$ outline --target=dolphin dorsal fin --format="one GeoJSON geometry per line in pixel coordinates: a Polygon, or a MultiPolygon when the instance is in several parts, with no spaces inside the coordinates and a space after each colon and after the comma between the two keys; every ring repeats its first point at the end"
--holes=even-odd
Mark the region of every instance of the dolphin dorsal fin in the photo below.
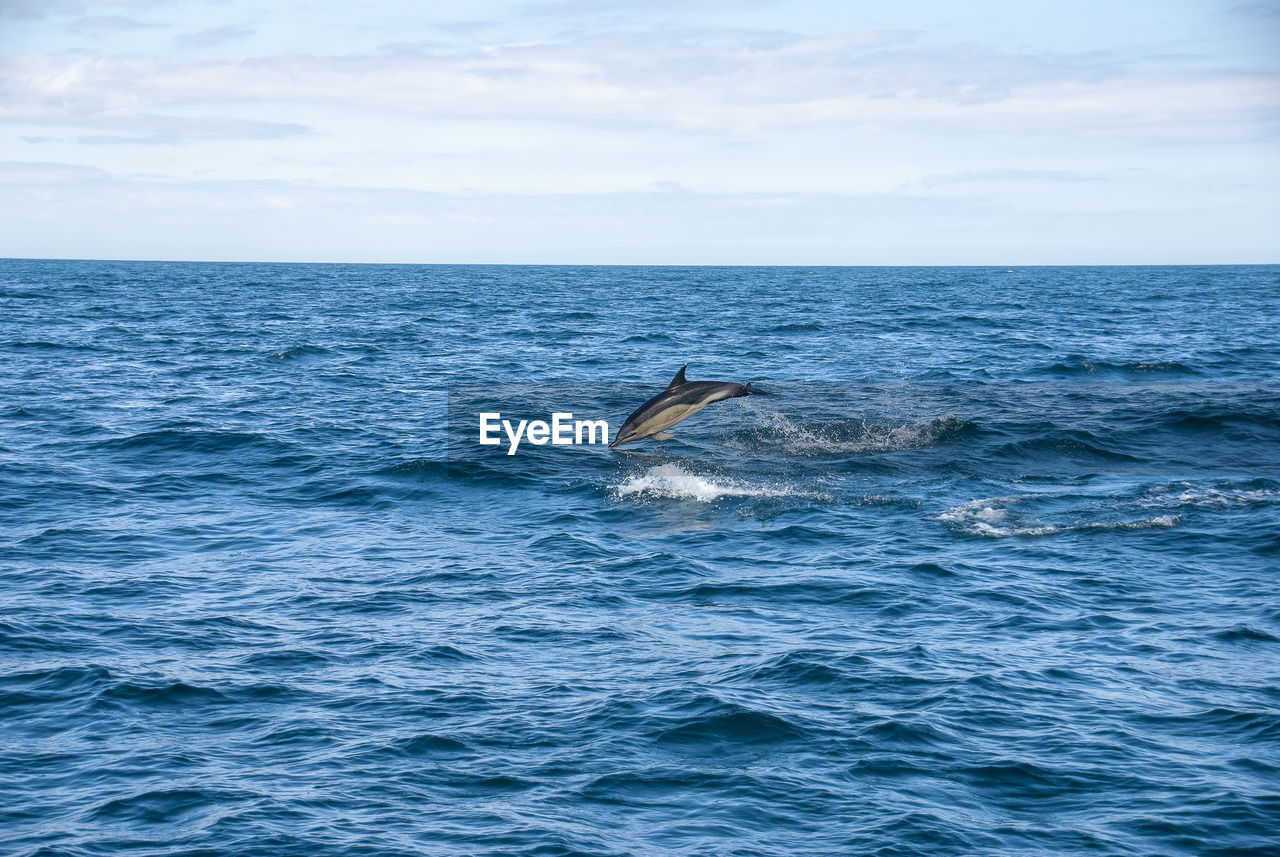
{"type": "Polygon", "coordinates": [[[676,374],[671,382],[668,386],[668,389],[679,386],[686,383],[685,372],[687,368],[687,364],[685,364],[676,374]]]}

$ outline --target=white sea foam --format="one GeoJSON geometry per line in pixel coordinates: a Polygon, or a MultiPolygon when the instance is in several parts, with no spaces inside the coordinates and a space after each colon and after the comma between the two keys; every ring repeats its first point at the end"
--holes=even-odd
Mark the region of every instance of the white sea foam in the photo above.
{"type": "Polygon", "coordinates": [[[997,518],[1003,520],[1007,515],[1005,504],[1018,502],[1023,497],[1017,496],[1009,496],[974,500],[949,509],[937,516],[937,520],[952,523],[964,523],[975,519],[989,521],[997,518]]]}
{"type": "Polygon", "coordinates": [[[1196,485],[1187,481],[1178,484],[1154,489],[1141,501],[1144,506],[1160,508],[1192,507],[1199,508],[1224,508],[1237,506],[1280,502],[1280,491],[1261,489],[1222,488],[1196,485]]]}
{"type": "Polygon", "coordinates": [[[1179,515],[1160,515],[1145,520],[1131,523],[1121,523],[1116,525],[1117,528],[1126,529],[1142,529],[1152,527],[1160,527],[1167,528],[1176,526],[1180,521],[1179,515]]]}
{"type": "Polygon", "coordinates": [[[763,498],[793,496],[815,496],[784,485],[751,484],[719,476],[708,477],[692,473],[675,464],[664,464],[651,468],[640,474],[632,476],[616,487],[616,494],[621,497],[646,497],[696,500],[700,502],[710,502],[723,497],[756,497],[763,498]]]}
{"type": "Polygon", "coordinates": [[[1167,514],[1136,520],[1082,522],[1057,524],[1034,520],[1029,515],[1011,516],[1009,507],[1039,497],[1039,495],[1020,495],[1015,496],[977,499],[951,508],[939,514],[935,519],[946,523],[959,532],[982,537],[993,538],[1050,536],[1068,532],[1111,530],[1140,530],[1154,528],[1172,528],[1180,523],[1180,516],[1167,514]]]}

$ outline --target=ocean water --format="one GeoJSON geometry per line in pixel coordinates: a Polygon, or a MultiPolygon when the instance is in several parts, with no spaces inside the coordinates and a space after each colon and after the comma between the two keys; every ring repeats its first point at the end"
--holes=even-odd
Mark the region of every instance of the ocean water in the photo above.
{"type": "Polygon", "coordinates": [[[380,266],[6,261],[0,272],[0,853],[27,855],[1245,855],[1280,849],[1280,268],[707,268],[380,266]],[[618,425],[687,362],[689,378],[750,382],[774,395],[719,402],[671,430],[675,440],[622,446],[480,446],[478,414],[542,420],[559,411],[618,425]]]}

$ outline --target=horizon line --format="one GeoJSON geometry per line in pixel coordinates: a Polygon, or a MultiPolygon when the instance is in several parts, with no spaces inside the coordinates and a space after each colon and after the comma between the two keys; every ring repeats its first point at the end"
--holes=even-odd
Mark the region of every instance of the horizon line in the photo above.
{"type": "Polygon", "coordinates": [[[993,263],[929,263],[923,264],[885,263],[819,263],[785,262],[781,263],[645,262],[442,262],[308,260],[130,258],[0,256],[0,262],[90,262],[113,263],[263,265],[332,265],[446,267],[545,267],[688,268],[1071,268],[1206,267],[1280,267],[1280,262],[1155,262],[993,263]]]}

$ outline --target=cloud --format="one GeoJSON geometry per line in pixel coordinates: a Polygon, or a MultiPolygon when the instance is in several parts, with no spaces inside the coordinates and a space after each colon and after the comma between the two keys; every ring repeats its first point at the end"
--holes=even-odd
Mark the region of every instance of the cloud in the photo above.
{"type": "Polygon", "coordinates": [[[954,185],[1008,183],[1020,184],[1039,183],[1061,183],[1098,182],[1105,181],[1107,177],[1099,173],[1084,173],[1072,170],[1054,169],[984,169],[942,174],[932,174],[925,176],[919,183],[919,187],[932,188],[954,185]]]}
{"type": "Polygon", "coordinates": [[[1228,9],[1228,13],[1248,20],[1260,20],[1272,23],[1280,23],[1280,3],[1249,3],[1236,5],[1228,9]]]}
{"type": "Polygon", "coordinates": [[[0,17],[19,20],[39,20],[55,16],[79,14],[84,15],[95,9],[137,8],[156,5],[160,0],[0,0],[0,17]]]}
{"type": "MultiPolygon", "coordinates": [[[[581,21],[594,15],[621,16],[634,16],[638,6],[631,0],[551,0],[547,2],[528,3],[517,9],[517,14],[530,18],[542,20],[549,19],[581,21]]],[[[776,6],[778,0],[649,0],[642,8],[647,14],[657,9],[672,9],[680,11],[703,10],[720,13],[743,9],[776,6]]]]}
{"type": "Polygon", "coordinates": [[[429,43],[358,55],[281,55],[248,59],[164,59],[90,54],[28,54],[7,58],[0,67],[0,117],[13,121],[47,121],[52,112],[78,122],[126,105],[204,107],[221,103],[299,104],[381,109],[424,118],[520,119],[595,124],[645,125],[698,133],[752,134],[771,129],[844,124],[870,133],[895,128],[1080,135],[1116,134],[1211,140],[1264,124],[1280,109],[1280,92],[1270,74],[1123,63],[1109,56],[1015,53],[964,46],[932,47],[916,44],[909,32],[875,29],[816,38],[769,31],[715,30],[593,34],[555,42],[513,42],[459,49],[429,43]]]}
{"type": "Polygon", "coordinates": [[[22,224],[14,212],[27,209],[96,244],[82,252],[109,258],[255,258],[438,261],[568,261],[653,260],[655,255],[695,263],[729,259],[727,245],[748,241],[753,249],[738,256],[741,261],[765,261],[795,244],[862,248],[878,238],[908,239],[902,218],[917,215],[936,227],[974,214],[974,203],[885,194],[702,194],[653,191],[579,194],[445,193],[389,188],[337,187],[274,180],[198,181],[112,175],[93,168],[69,164],[0,162],[0,185],[12,206],[0,214],[0,255],[49,255],[41,243],[55,238],[38,223],[22,224]],[[111,212],[128,212],[128,229],[119,228],[111,212]]]}
{"type": "Polygon", "coordinates": [[[52,182],[59,182],[95,180],[117,180],[109,172],[96,167],[87,165],[46,161],[0,161],[0,184],[11,185],[30,185],[37,186],[52,182]]]}
{"type": "Polygon", "coordinates": [[[217,116],[189,117],[163,116],[158,115],[133,117],[117,122],[118,127],[132,132],[127,136],[95,140],[96,143],[122,143],[173,144],[214,140],[257,139],[274,139],[307,135],[315,132],[309,127],[301,124],[217,116]]]}
{"type": "Polygon", "coordinates": [[[58,0],[0,0],[0,18],[6,18],[20,20],[39,20],[57,14],[82,10],[86,4],[74,2],[58,2],[58,0]]]}
{"type": "Polygon", "coordinates": [[[212,121],[198,120],[191,123],[181,123],[183,129],[151,133],[113,134],[81,134],[73,137],[74,142],[85,145],[179,145],[193,142],[242,139],[270,139],[314,133],[306,126],[283,123],[261,123],[238,120],[212,121]]]}
{"type": "Polygon", "coordinates": [[[131,31],[155,28],[161,25],[142,21],[132,17],[120,15],[92,15],[79,18],[72,21],[67,25],[69,31],[78,34],[97,34],[109,32],[131,31]]]}
{"type": "Polygon", "coordinates": [[[228,25],[191,33],[180,34],[174,38],[174,45],[183,48],[202,48],[214,46],[244,39],[254,35],[254,30],[238,25],[228,25]]]}
{"type": "MultiPolygon", "coordinates": [[[[221,116],[182,116],[142,114],[138,115],[98,115],[71,122],[61,117],[48,117],[44,124],[94,128],[96,133],[80,133],[73,137],[75,142],[88,145],[117,145],[121,144],[174,145],[204,141],[277,139],[315,134],[314,129],[302,124],[221,116]]],[[[48,135],[23,139],[50,141],[48,135]]],[[[39,119],[27,119],[33,124],[39,124],[39,119]]]]}
{"type": "Polygon", "coordinates": [[[655,190],[624,193],[443,193],[384,187],[321,186],[313,182],[269,180],[197,181],[117,175],[77,164],[0,162],[0,190],[10,205],[0,208],[0,256],[66,256],[68,246],[80,257],[340,261],[739,264],[1020,264],[1245,261],[1274,258],[1276,203],[1258,198],[1243,207],[1227,196],[1212,202],[1174,197],[1092,203],[1085,218],[1036,198],[1011,211],[1008,201],[915,193],[674,193],[655,190]]]}
{"type": "Polygon", "coordinates": [[[481,33],[491,31],[496,27],[495,22],[486,20],[459,20],[437,23],[431,29],[461,36],[472,36],[481,33]]]}

